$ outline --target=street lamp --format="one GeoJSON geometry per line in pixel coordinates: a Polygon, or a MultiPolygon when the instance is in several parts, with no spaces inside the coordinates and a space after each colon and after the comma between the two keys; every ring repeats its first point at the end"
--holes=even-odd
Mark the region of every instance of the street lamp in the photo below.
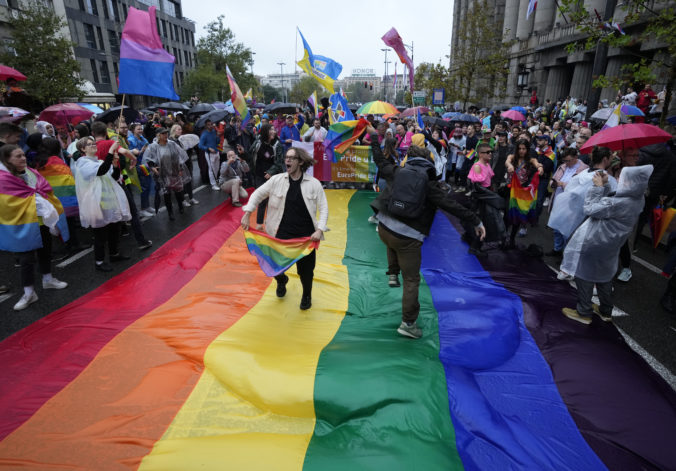
{"type": "Polygon", "coordinates": [[[387,57],[387,52],[390,50],[387,48],[382,48],[381,51],[385,52],[384,65],[385,69],[384,73],[383,86],[383,91],[384,101],[386,101],[387,93],[387,62],[388,64],[387,57]]]}
{"type": "Polygon", "coordinates": [[[251,52],[252,57],[251,58],[251,65],[250,63],[251,71],[251,75],[254,76],[253,66],[254,62],[254,58],[253,56],[257,53],[255,52],[251,52]]]}
{"type": "Polygon", "coordinates": [[[286,65],[285,63],[281,62],[276,64],[280,65],[281,82],[283,93],[283,97],[285,103],[286,101],[286,91],[284,87],[283,68],[284,65],[286,65]]]}

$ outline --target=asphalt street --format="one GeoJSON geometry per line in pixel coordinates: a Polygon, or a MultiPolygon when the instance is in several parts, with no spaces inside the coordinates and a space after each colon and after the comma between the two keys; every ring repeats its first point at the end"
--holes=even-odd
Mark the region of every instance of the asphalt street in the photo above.
{"type": "MultiPolygon", "coordinates": [[[[0,294],[0,340],[5,338],[94,289],[139,261],[152,255],[155,250],[216,206],[228,201],[223,193],[211,190],[209,186],[203,186],[195,179],[195,198],[201,203],[185,209],[184,215],[178,214],[175,207],[176,221],[170,221],[164,208],[154,217],[143,220],[143,230],[147,238],[153,240],[153,247],[141,252],[137,247],[132,234],[121,238],[121,252],[131,256],[129,260],[112,264],[113,272],[105,273],[95,270],[93,250],[88,249],[53,264],[53,276],[69,283],[68,289],[42,291],[39,280],[35,288],[40,300],[23,311],[17,312],[11,309],[20,297],[19,269],[15,267],[13,254],[0,252],[0,285],[10,285],[10,293],[0,294]]],[[[672,386],[676,388],[676,322],[659,306],[659,300],[665,289],[667,280],[659,274],[666,258],[666,251],[662,248],[653,250],[647,237],[641,239],[632,264],[633,277],[628,283],[614,282],[614,299],[616,308],[613,321],[632,347],[642,355],[672,386]]],[[[542,223],[539,227],[529,228],[527,236],[516,241],[522,248],[532,243],[540,245],[546,254],[552,247],[552,234],[542,223]]],[[[545,256],[541,260],[554,270],[558,270],[559,260],[545,256]]],[[[123,296],[143,296],[143,286],[137,292],[119,294],[123,296]]]]}

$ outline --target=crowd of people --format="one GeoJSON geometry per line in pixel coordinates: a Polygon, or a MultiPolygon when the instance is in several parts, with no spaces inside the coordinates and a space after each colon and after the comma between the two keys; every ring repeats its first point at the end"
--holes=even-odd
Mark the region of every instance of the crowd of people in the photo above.
{"type": "MultiPolygon", "coordinates": [[[[416,338],[422,335],[415,324],[421,247],[437,207],[461,217],[467,229],[463,237],[475,256],[496,247],[507,251],[517,247],[517,237],[526,236],[529,227],[548,224],[554,248],[545,255],[562,261],[560,279],[575,279],[580,295],[576,309],[566,311],[566,316],[588,323],[592,310],[590,298],[595,286],[602,304],[596,310],[608,321],[612,307],[607,287],[618,271],[610,268],[620,260],[619,282],[631,280],[631,255],[655,206],[673,207],[676,189],[674,141],[614,152],[602,146],[581,154],[579,150],[604,123],[584,121],[586,103],[570,99],[525,107],[525,121],[503,118],[500,110],[469,110],[472,119],[445,120],[437,113],[427,113],[423,119],[367,115],[369,127],[356,143],[370,145],[378,171],[372,185],[380,192],[369,221],[377,225],[379,236],[388,249],[388,284],[398,287],[400,273],[404,281],[401,334],[416,338]],[[402,197],[396,186],[415,172],[426,177],[424,195],[402,197]],[[417,200],[421,209],[415,218],[399,215],[391,205],[393,198],[417,200]],[[525,210],[519,210],[519,191],[528,191],[533,200],[525,210]],[[584,270],[588,262],[600,267],[599,256],[607,266],[602,275],[584,270]],[[627,240],[633,230],[637,234],[631,242],[627,240]]],[[[20,199],[36,202],[41,222],[30,246],[24,239],[1,249],[16,252],[25,294],[14,307],[19,310],[38,300],[34,287],[34,262],[36,253],[45,288],[62,289],[68,285],[51,276],[51,237],[64,239],[67,256],[94,242],[94,267],[104,273],[112,270],[110,264],[130,257],[118,249],[121,232],[132,232],[141,251],[153,245],[144,235],[141,219],[155,216],[163,202],[169,220],[175,220],[174,203],[179,212],[199,203],[193,196],[193,162],[197,162],[200,182],[225,195],[234,207],[244,206],[245,216],[257,209],[256,228],[279,238],[323,237],[326,207],[317,207],[317,180],[298,179],[311,164],[301,149],[292,146],[293,141],[324,142],[329,124],[326,111],[315,117],[311,108],[274,116],[258,109],[244,126],[239,116],[231,115],[218,123],[207,120],[198,127],[183,115],[149,115],[143,122],[128,123],[121,117],[109,123],[92,120],[71,128],[39,121],[33,134],[11,123],[0,123],[0,171],[14,178],[13,183],[24,186],[20,199]],[[270,193],[283,193],[282,207],[267,207],[270,193]],[[64,218],[46,217],[44,206],[48,206],[64,218]],[[65,219],[67,231],[60,230],[55,221],[65,219]],[[258,189],[247,202],[249,186],[258,189]]],[[[667,244],[670,255],[663,274],[671,280],[661,302],[672,313],[676,290],[674,279],[676,240],[672,232],[667,244]]],[[[303,286],[302,309],[310,307],[314,260],[297,263],[303,286]]],[[[639,95],[630,91],[617,99],[643,108],[652,100],[648,86],[639,95]]],[[[284,296],[287,277],[279,275],[277,295],[284,296]]],[[[321,182],[323,187],[336,187],[334,182],[321,182]]]]}

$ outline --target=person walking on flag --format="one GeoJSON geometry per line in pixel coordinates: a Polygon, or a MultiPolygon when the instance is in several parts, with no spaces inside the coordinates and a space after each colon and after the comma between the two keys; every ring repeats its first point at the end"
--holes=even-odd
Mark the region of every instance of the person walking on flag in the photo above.
{"type": "MultiPolygon", "coordinates": [[[[320,181],[306,173],[307,169],[314,164],[314,158],[301,148],[291,148],[286,151],[285,158],[286,172],[275,175],[253,193],[243,208],[244,212],[241,223],[243,229],[248,232],[251,214],[264,199],[269,198],[265,229],[268,235],[277,239],[285,240],[307,238],[312,241],[320,241],[327,230],[328,212],[328,203],[320,181]]],[[[312,250],[309,254],[299,259],[296,263],[297,272],[300,278],[303,291],[300,306],[301,311],[309,309],[312,304],[311,299],[314,271],[316,260],[316,251],[312,250]]],[[[284,272],[274,276],[277,282],[276,295],[281,298],[286,295],[286,288],[289,278],[284,272]]]]}

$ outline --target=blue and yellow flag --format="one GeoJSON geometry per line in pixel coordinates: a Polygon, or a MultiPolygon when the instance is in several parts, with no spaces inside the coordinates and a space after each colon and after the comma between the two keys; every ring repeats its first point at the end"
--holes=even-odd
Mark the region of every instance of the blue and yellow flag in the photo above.
{"type": "Polygon", "coordinates": [[[335,93],[329,97],[329,118],[330,124],[333,124],[345,121],[351,121],[355,119],[352,113],[348,107],[348,103],[345,97],[339,93],[335,93]]]}
{"type": "Polygon", "coordinates": [[[298,30],[303,41],[304,55],[302,59],[297,64],[310,76],[316,80],[327,90],[332,94],[334,93],[333,83],[338,77],[342,70],[342,65],[331,59],[323,56],[313,54],[310,47],[300,31],[298,30]]]}

